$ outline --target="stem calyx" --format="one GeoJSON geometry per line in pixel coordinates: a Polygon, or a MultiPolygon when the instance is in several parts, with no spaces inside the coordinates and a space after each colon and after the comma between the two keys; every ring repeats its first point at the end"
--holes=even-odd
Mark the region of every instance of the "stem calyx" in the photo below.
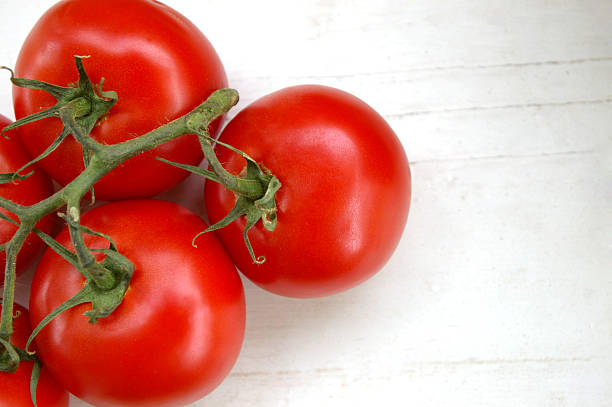
{"type": "Polygon", "coordinates": [[[6,67],[1,67],[10,71],[11,75],[11,82],[18,87],[43,90],[52,95],[58,101],[55,105],[40,112],[19,119],[5,127],[2,131],[2,136],[7,131],[44,118],[59,116],[61,110],[68,107],[73,110],[76,122],[88,135],[100,118],[118,101],[116,92],[102,90],[103,79],[99,85],[93,85],[84,68],[83,61],[88,56],[74,56],[79,78],[76,86],[60,86],[33,79],[15,77],[13,71],[6,67]]]}
{"type": "Polygon", "coordinates": [[[256,256],[247,232],[261,220],[265,230],[273,231],[277,223],[276,193],[283,186],[277,177],[261,167],[256,161],[245,153],[232,146],[211,138],[205,129],[192,128],[199,136],[202,149],[213,171],[197,167],[173,162],[157,157],[162,161],[204,177],[210,180],[221,184],[226,188],[234,192],[237,198],[234,206],[230,212],[222,219],[196,235],[191,243],[196,246],[195,241],[201,235],[227,226],[244,215],[247,222],[243,229],[243,238],[248,251],[254,263],[263,264],[266,260],[265,256],[256,256]],[[226,171],[217,158],[213,148],[212,142],[231,150],[242,156],[246,161],[246,174],[242,176],[237,176],[226,171]]]}

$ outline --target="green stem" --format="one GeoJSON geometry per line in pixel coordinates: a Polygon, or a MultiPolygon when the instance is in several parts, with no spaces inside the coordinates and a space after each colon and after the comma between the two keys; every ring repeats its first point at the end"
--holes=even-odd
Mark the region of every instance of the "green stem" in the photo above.
{"type": "Polygon", "coordinates": [[[201,127],[207,127],[213,120],[229,111],[238,101],[238,93],[232,89],[222,89],[216,91],[205,101],[195,109],[189,113],[158,128],[146,134],[119,144],[108,146],[100,155],[101,159],[117,165],[125,160],[141,153],[152,149],[181,135],[192,133],[191,126],[195,123],[201,127]]]}
{"type": "Polygon", "coordinates": [[[16,269],[17,255],[27,237],[34,225],[30,223],[22,223],[11,239],[6,247],[6,254],[5,273],[2,306],[2,311],[0,317],[0,338],[8,340],[12,332],[14,293],[15,289],[16,269]]]}
{"type": "Polygon", "coordinates": [[[186,124],[192,115],[197,115],[201,125],[206,126],[217,117],[227,112],[238,100],[237,91],[230,89],[223,89],[215,92],[195,110],[182,117],[170,122],[139,137],[114,145],[100,145],[100,149],[92,155],[90,164],[71,182],[51,196],[29,207],[23,207],[0,197],[0,207],[10,210],[14,207],[18,210],[22,208],[27,209],[28,213],[40,218],[49,213],[56,211],[67,203],[69,197],[82,196],[88,191],[90,186],[127,159],[149,150],[190,132],[186,124]],[[210,105],[219,107],[216,110],[206,109],[210,105]],[[207,111],[207,115],[200,115],[200,109],[207,111]]]}
{"type": "Polygon", "coordinates": [[[264,187],[261,183],[254,180],[238,177],[228,172],[219,161],[212,145],[210,141],[200,135],[199,139],[202,150],[210,166],[218,177],[218,181],[227,189],[237,193],[238,194],[253,199],[257,199],[263,196],[265,192],[264,187]]]}
{"type": "Polygon", "coordinates": [[[101,265],[95,258],[92,253],[86,245],[84,241],[83,234],[80,227],[80,210],[79,205],[81,196],[76,199],[72,199],[67,202],[67,214],[66,218],[68,223],[70,235],[80,266],[80,271],[83,272],[88,281],[95,283],[100,289],[109,290],[113,288],[116,284],[114,273],[101,265]]]}
{"type": "Polygon", "coordinates": [[[200,137],[199,139],[202,150],[207,160],[209,165],[213,168],[213,172],[218,176],[219,182],[223,184],[227,188],[233,191],[235,191],[238,187],[237,177],[227,171],[222,165],[218,159],[210,142],[204,138],[200,137]]]}
{"type": "Polygon", "coordinates": [[[25,207],[16,203],[5,198],[0,196],[0,207],[1,207],[19,216],[19,214],[23,213],[25,207]]]}

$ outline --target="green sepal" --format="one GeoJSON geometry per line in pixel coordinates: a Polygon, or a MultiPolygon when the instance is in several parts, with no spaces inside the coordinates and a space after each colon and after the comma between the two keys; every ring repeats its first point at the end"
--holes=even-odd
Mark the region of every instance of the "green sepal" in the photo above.
{"type": "Polygon", "coordinates": [[[30,383],[30,390],[31,400],[34,406],[37,407],[36,393],[39,380],[42,369],[42,363],[37,359],[33,361],[33,366],[31,374],[30,383]]]}
{"type": "Polygon", "coordinates": [[[102,266],[112,271],[115,276],[117,282],[114,288],[107,290],[99,288],[94,282],[88,281],[83,288],[72,297],[60,305],[43,319],[34,329],[27,342],[26,347],[27,352],[31,343],[41,330],[56,317],[63,312],[81,304],[88,303],[92,303],[92,309],[83,314],[89,318],[89,323],[96,324],[99,319],[109,316],[121,303],[128,288],[134,270],[134,266],[126,257],[115,251],[110,249],[94,249],[94,251],[99,251],[105,253],[106,257],[102,263],[102,266]]]}
{"type": "MultiPolygon", "coordinates": [[[[75,63],[79,76],[77,87],[65,87],[27,78],[16,78],[13,71],[5,67],[0,67],[10,71],[12,83],[16,86],[29,89],[36,89],[45,91],[54,97],[57,101],[56,105],[44,110],[22,118],[8,125],[1,131],[1,135],[5,137],[6,131],[46,118],[59,117],[64,125],[61,133],[43,153],[28,163],[17,172],[18,173],[23,169],[44,158],[53,152],[70,133],[74,135],[77,130],[80,137],[87,137],[101,117],[103,117],[117,101],[117,94],[113,91],[102,91],[103,77],[97,88],[93,85],[86,72],[83,65],[83,59],[88,57],[75,55],[75,63]]],[[[90,160],[90,151],[82,144],[84,166],[88,167],[90,160]]],[[[91,204],[95,202],[94,186],[90,186],[91,204]]]]}
{"type": "Polygon", "coordinates": [[[263,264],[266,260],[265,256],[256,256],[248,235],[248,231],[261,219],[263,224],[266,229],[272,231],[276,225],[276,205],[274,197],[275,192],[280,188],[280,182],[271,182],[269,185],[270,194],[266,193],[261,199],[255,201],[249,198],[242,196],[238,197],[234,206],[230,212],[222,219],[196,235],[192,241],[192,245],[197,248],[195,241],[202,234],[217,230],[227,226],[242,216],[246,216],[246,223],[243,229],[243,238],[248,251],[254,263],[259,264],[263,264]]]}
{"type": "Polygon", "coordinates": [[[280,189],[282,185],[276,176],[271,176],[270,180],[268,183],[268,187],[263,197],[254,201],[254,205],[260,213],[260,217],[265,229],[272,232],[276,227],[277,219],[276,192],[280,189]]]}
{"type": "Polygon", "coordinates": [[[196,166],[180,163],[168,160],[164,158],[157,156],[156,159],[160,161],[165,163],[187,171],[219,183],[221,182],[219,177],[212,171],[196,166]]]}
{"type": "Polygon", "coordinates": [[[50,322],[57,316],[61,313],[71,308],[76,306],[87,302],[91,302],[90,298],[91,284],[87,283],[77,294],[66,301],[60,305],[53,311],[44,318],[33,330],[26,344],[26,350],[27,352],[31,344],[31,343],[39,332],[50,322]]]}
{"type": "Polygon", "coordinates": [[[8,341],[0,337],[0,345],[4,348],[4,352],[0,352],[0,372],[8,373],[12,373],[16,371],[19,365],[20,361],[20,357],[15,346],[8,341]]]}
{"type": "Polygon", "coordinates": [[[92,309],[83,314],[89,318],[89,323],[96,324],[98,319],[107,317],[120,305],[129,286],[130,281],[134,271],[133,263],[119,252],[108,249],[96,249],[92,251],[97,251],[105,253],[106,257],[102,264],[104,268],[112,270],[115,275],[117,283],[115,287],[110,290],[104,290],[99,288],[93,282],[87,283],[93,287],[94,294],[91,297],[92,309]]]}
{"type": "MultiPolygon", "coordinates": [[[[109,242],[109,248],[91,249],[91,251],[102,253],[106,256],[101,265],[112,272],[116,282],[114,287],[109,290],[100,289],[93,281],[87,281],[84,287],[74,296],[63,303],[43,319],[33,331],[26,344],[25,352],[29,353],[28,349],[32,341],[41,329],[62,312],[75,306],[85,303],[92,303],[92,309],[83,314],[89,317],[89,322],[95,324],[98,319],[108,316],[119,306],[122,301],[134,271],[134,265],[127,257],[118,252],[115,243],[109,235],[95,231],[79,224],[79,230],[85,233],[104,238],[109,242]]],[[[48,246],[85,276],[81,270],[81,266],[75,253],[71,252],[49,235],[36,228],[32,229],[48,246]]],[[[17,225],[17,222],[0,212],[0,218],[17,225]]],[[[0,355],[0,371],[2,371],[2,360],[0,355]]],[[[0,345],[3,341],[0,337],[0,345]]]]}
{"type": "Polygon", "coordinates": [[[0,338],[0,344],[4,349],[4,351],[0,352],[0,372],[8,373],[12,373],[16,371],[21,361],[33,361],[37,359],[35,357],[24,350],[12,344],[8,341],[4,339],[0,338]]]}
{"type": "Polygon", "coordinates": [[[243,237],[248,251],[253,261],[258,264],[261,264],[265,262],[265,257],[263,256],[256,257],[248,236],[248,230],[254,226],[259,219],[260,215],[255,208],[253,204],[253,201],[248,198],[242,196],[238,197],[235,205],[229,213],[222,219],[196,235],[192,241],[192,246],[197,247],[195,242],[200,235],[217,230],[227,226],[234,221],[245,215],[247,220],[246,224],[243,230],[243,237]]]}
{"type": "Polygon", "coordinates": [[[0,184],[5,184],[10,183],[16,181],[21,181],[26,179],[35,173],[34,172],[34,171],[29,172],[28,174],[22,175],[19,174],[19,171],[12,173],[0,173],[0,184]]]}
{"type": "MultiPolygon", "coordinates": [[[[196,235],[191,242],[195,246],[195,241],[201,235],[227,226],[242,216],[246,216],[246,222],[243,231],[243,238],[248,251],[254,263],[261,264],[266,261],[265,256],[256,257],[247,232],[261,219],[266,230],[273,231],[277,224],[276,192],[283,186],[277,177],[262,169],[256,161],[247,154],[232,146],[212,138],[205,129],[196,129],[203,143],[216,143],[238,154],[245,159],[247,164],[245,176],[233,176],[238,190],[234,190],[237,196],[236,203],[230,212],[222,219],[196,235]],[[263,195],[252,196],[245,192],[238,192],[252,190],[252,183],[263,188],[263,195]]],[[[172,162],[158,157],[159,160],[202,176],[213,181],[224,184],[220,177],[214,172],[197,167],[172,162]]]]}
{"type": "Polygon", "coordinates": [[[248,232],[258,221],[262,216],[258,209],[253,206],[249,206],[246,215],[246,222],[245,226],[243,230],[243,238],[248,251],[254,263],[259,264],[263,264],[266,260],[265,256],[256,257],[248,236],[248,232]]]}
{"type": "Polygon", "coordinates": [[[62,99],[66,94],[72,90],[76,89],[72,87],[64,87],[56,85],[41,81],[25,78],[16,78],[14,75],[14,71],[6,66],[2,66],[0,69],[4,69],[9,71],[11,75],[11,81],[14,85],[25,88],[43,90],[50,94],[57,100],[62,99]]]}
{"type": "Polygon", "coordinates": [[[210,226],[206,229],[195,236],[192,241],[192,245],[196,248],[195,240],[202,234],[217,230],[227,226],[240,217],[247,214],[249,205],[248,198],[242,197],[238,197],[235,205],[229,213],[222,219],[216,223],[210,226]]]}
{"type": "Polygon", "coordinates": [[[14,173],[9,175],[13,175],[11,180],[20,179],[24,179],[28,177],[34,173],[34,170],[25,176],[18,175],[26,168],[45,158],[57,149],[57,148],[69,134],[69,132],[65,126],[62,131],[58,137],[38,156],[27,163],[20,168],[14,173]]]}
{"type": "MultiPolygon", "coordinates": [[[[225,227],[242,216],[246,216],[246,222],[243,232],[245,244],[253,261],[258,264],[262,264],[266,260],[264,256],[256,257],[247,232],[261,219],[265,229],[271,231],[275,229],[277,221],[276,193],[282,185],[277,177],[266,172],[258,165],[256,161],[246,154],[230,145],[215,140],[204,131],[198,134],[209,142],[214,142],[237,153],[247,161],[246,175],[242,177],[236,177],[236,182],[241,185],[256,184],[265,186],[264,195],[257,199],[250,198],[239,193],[235,204],[231,211],[222,219],[196,235],[192,241],[192,246],[197,247],[195,242],[200,235],[225,227]]],[[[159,157],[155,157],[160,161],[188,171],[215,182],[223,184],[222,180],[215,172],[195,166],[175,162],[159,157]]]]}
{"type": "Polygon", "coordinates": [[[47,109],[19,119],[5,127],[2,131],[2,136],[7,131],[26,124],[46,118],[60,116],[60,110],[80,105],[79,110],[75,112],[74,120],[79,127],[83,129],[85,134],[89,134],[98,121],[117,101],[117,94],[112,91],[101,91],[102,81],[98,87],[98,93],[85,71],[82,60],[88,57],[74,55],[75,63],[79,76],[77,87],[65,87],[51,84],[41,81],[24,78],[16,78],[12,70],[3,67],[11,72],[11,81],[14,85],[22,88],[43,90],[53,96],[57,100],[57,104],[47,109]]]}
{"type": "Polygon", "coordinates": [[[0,372],[7,373],[13,373],[17,371],[19,364],[23,361],[29,361],[33,362],[33,365],[30,382],[30,389],[31,399],[34,406],[37,407],[36,396],[36,391],[42,366],[40,362],[35,356],[20,348],[13,345],[8,341],[0,338],[0,345],[4,347],[4,351],[0,353],[0,372]]]}

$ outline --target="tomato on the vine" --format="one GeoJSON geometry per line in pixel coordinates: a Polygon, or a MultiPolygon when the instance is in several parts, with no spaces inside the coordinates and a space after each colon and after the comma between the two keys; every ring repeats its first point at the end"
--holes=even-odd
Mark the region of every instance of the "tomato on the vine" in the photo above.
{"type": "MultiPolygon", "coordinates": [[[[327,295],[347,289],[365,280],[382,268],[398,244],[406,222],[409,208],[411,185],[409,165],[400,141],[385,120],[369,106],[354,96],[334,88],[312,85],[286,88],[261,98],[245,108],[226,126],[219,139],[246,153],[277,177],[283,185],[277,193],[277,223],[275,231],[266,231],[260,222],[248,232],[255,254],[265,256],[266,262],[260,265],[254,263],[243,241],[244,216],[216,232],[239,269],[256,284],[272,292],[291,297],[310,297],[327,295]]],[[[214,182],[207,182],[205,188],[205,204],[210,223],[216,223],[232,209],[236,200],[235,195],[214,182]]],[[[218,146],[216,150],[220,161],[231,173],[238,174],[245,168],[245,160],[228,149],[218,146]]]]}
{"type": "MultiPolygon", "coordinates": [[[[111,236],[120,252],[134,264],[135,270],[123,301],[110,316],[91,324],[83,314],[92,305],[83,304],[62,313],[41,331],[35,339],[41,359],[59,383],[76,396],[97,406],[181,406],[197,400],[214,389],[230,371],[239,353],[243,339],[245,319],[245,302],[241,280],[232,262],[213,234],[199,238],[197,248],[192,246],[192,238],[207,225],[198,216],[174,203],[156,200],[134,200],[116,202],[97,207],[82,215],[80,224],[111,236]]],[[[36,325],[48,314],[83,287],[84,277],[65,260],[49,249],[40,261],[33,279],[30,300],[32,326],[36,325]]],[[[85,242],[91,249],[108,247],[108,241],[100,237],[85,235],[85,242]]],[[[68,231],[64,230],[56,237],[60,244],[72,249],[68,231]]]]}
{"type": "MultiPolygon", "coordinates": [[[[32,175],[25,179],[7,183],[0,185],[0,196],[19,204],[26,205],[34,204],[51,195],[53,191],[53,186],[50,180],[42,171],[35,167],[29,167],[22,171],[21,176],[33,171],[32,175]]],[[[13,132],[7,132],[8,138],[0,138],[0,173],[14,173],[30,161],[25,149],[13,132]]],[[[24,243],[17,259],[17,273],[23,272],[43,252],[44,244],[35,234],[31,233],[24,243]]],[[[17,226],[0,218],[0,244],[9,241],[17,229],[17,226]]],[[[36,226],[46,233],[51,233],[53,226],[53,218],[47,215],[36,226]]],[[[6,254],[3,250],[0,254],[0,287],[3,283],[5,267],[6,254]]],[[[10,120],[0,114],[0,130],[10,124],[10,120]]],[[[15,215],[4,209],[0,209],[1,212],[12,219],[17,220],[15,215]]]]}
{"type": "MultiPolygon", "coordinates": [[[[0,407],[33,407],[30,391],[30,380],[33,367],[33,362],[29,361],[21,361],[19,367],[15,373],[0,373],[0,407]]],[[[68,393],[58,385],[48,373],[46,368],[43,366],[36,391],[36,398],[38,407],[67,407],[69,402],[68,393]]],[[[14,314],[18,315],[13,321],[13,328],[14,332],[11,336],[11,342],[13,345],[24,349],[28,338],[31,332],[28,312],[25,308],[18,304],[13,305],[14,314]]],[[[0,310],[3,308],[0,303],[0,310]]]]}
{"type": "MultiPolygon", "coordinates": [[[[92,131],[92,137],[104,144],[115,144],[141,135],[188,112],[202,102],[215,90],[227,86],[227,78],[221,61],[210,43],[195,25],[174,10],[156,1],[148,0],[63,0],[48,10],[35,25],[22,46],[15,69],[16,76],[35,79],[63,86],[74,84],[78,78],[73,55],[91,56],[83,63],[92,83],[99,83],[104,78],[103,89],[118,92],[118,102],[92,131]]],[[[188,173],[156,160],[156,156],[184,163],[197,165],[203,158],[196,136],[187,135],[130,159],[95,184],[96,197],[107,200],[149,197],[169,189],[186,177],[188,173]]],[[[40,166],[55,180],[64,186],[83,170],[83,158],[80,144],[69,136],[56,151],[41,161],[40,166]]],[[[31,156],[39,156],[60,134],[62,125],[59,119],[45,119],[17,129],[31,156]]],[[[15,88],[13,95],[16,118],[21,118],[55,105],[53,97],[42,91],[15,88]]],[[[216,123],[211,129],[213,135],[216,131],[216,123]]]]}

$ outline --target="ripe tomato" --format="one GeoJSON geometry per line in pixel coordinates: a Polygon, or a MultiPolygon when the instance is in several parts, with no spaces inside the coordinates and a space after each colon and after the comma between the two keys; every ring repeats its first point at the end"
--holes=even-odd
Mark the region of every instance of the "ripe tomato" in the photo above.
{"type": "MultiPolygon", "coordinates": [[[[265,256],[267,260],[263,265],[254,264],[243,242],[244,217],[217,231],[218,235],[239,269],[250,279],[263,288],[278,294],[294,297],[311,297],[332,294],[353,286],[373,275],[386,263],[397,245],[405,225],[408,213],[411,187],[409,166],[402,145],[385,120],[366,104],[350,94],[328,87],[311,85],[286,88],[259,99],[239,113],[226,127],[219,139],[245,152],[279,178],[282,186],[277,194],[278,222],[275,231],[265,231],[260,221],[249,233],[255,254],[265,256]]],[[[230,211],[235,201],[234,195],[215,183],[207,182],[205,188],[205,203],[210,222],[216,223],[230,211]]],[[[238,175],[245,166],[244,160],[228,149],[217,147],[218,157],[228,170],[238,175]]]]}
{"type": "MultiPolygon", "coordinates": [[[[0,373],[0,407],[33,407],[30,392],[30,380],[33,362],[21,362],[16,372],[12,373],[0,373]]],[[[68,393],[59,386],[51,377],[44,366],[38,384],[36,398],[38,407],[67,407],[69,402],[68,393]]],[[[19,313],[19,317],[15,318],[13,325],[14,332],[11,337],[11,343],[14,345],[24,349],[28,338],[31,332],[28,311],[23,307],[14,303],[14,312],[19,313]]]]}
{"type": "MultiPolygon", "coordinates": [[[[81,224],[112,236],[120,252],[133,262],[135,270],[124,300],[111,315],[91,325],[82,314],[91,307],[90,303],[81,305],[64,312],[41,331],[36,340],[41,358],[60,384],[78,397],[97,406],[181,406],[197,400],[215,388],[230,371],[239,353],[243,338],[245,319],[245,303],[241,280],[229,258],[213,234],[200,241],[197,248],[191,246],[192,237],[207,226],[198,216],[174,203],[155,200],[135,200],[105,204],[82,215],[81,224]]],[[[33,278],[30,305],[32,326],[83,287],[84,279],[79,272],[49,249],[43,256],[33,278]]],[[[88,235],[85,240],[89,248],[108,247],[108,241],[88,235]]],[[[62,244],[70,248],[68,231],[63,229],[56,239],[62,244]]]]}
{"type": "MultiPolygon", "coordinates": [[[[174,10],[156,1],[148,0],[64,0],[50,8],[35,25],[25,41],[18,57],[15,72],[18,77],[30,78],[65,86],[76,82],[78,78],[73,55],[91,55],[83,64],[93,84],[104,78],[103,89],[117,91],[119,101],[92,132],[94,138],[103,144],[115,144],[145,133],[193,109],[215,90],[227,86],[227,78],[221,62],[212,46],[196,26],[174,10]]],[[[170,166],[155,159],[159,156],[175,161],[197,165],[202,160],[202,154],[196,137],[189,134],[129,160],[100,180],[95,187],[96,196],[103,200],[113,200],[153,196],[171,187],[187,176],[187,172],[170,166]]],[[[41,162],[42,168],[54,179],[63,185],[75,178],[83,168],[81,146],[70,136],[55,152],[41,162]]],[[[38,156],[60,133],[62,126],[59,119],[45,119],[18,129],[23,141],[32,156],[38,156]]],[[[16,118],[40,111],[55,104],[55,100],[45,92],[15,88],[13,95],[16,118]]],[[[215,133],[216,125],[210,130],[215,133]]]]}
{"type": "MultiPolygon", "coordinates": [[[[29,167],[21,174],[25,174],[34,169],[35,173],[26,179],[0,185],[0,196],[20,204],[27,205],[34,204],[51,195],[53,191],[53,185],[46,175],[39,169],[29,167]]],[[[13,133],[9,133],[10,139],[0,139],[0,173],[11,173],[16,171],[31,160],[18,138],[13,137],[13,133]]],[[[27,269],[43,250],[44,244],[35,234],[31,233],[24,243],[17,259],[17,274],[27,269]]],[[[18,227],[7,221],[0,219],[0,243],[4,243],[11,239],[18,227]]],[[[47,216],[40,221],[37,226],[46,233],[51,233],[53,225],[53,217],[47,216]]],[[[6,254],[3,250],[0,254],[0,287],[3,283],[6,254]]],[[[10,123],[10,120],[0,114],[0,130],[10,123]]],[[[17,221],[17,216],[1,208],[2,213],[17,221]]]]}

